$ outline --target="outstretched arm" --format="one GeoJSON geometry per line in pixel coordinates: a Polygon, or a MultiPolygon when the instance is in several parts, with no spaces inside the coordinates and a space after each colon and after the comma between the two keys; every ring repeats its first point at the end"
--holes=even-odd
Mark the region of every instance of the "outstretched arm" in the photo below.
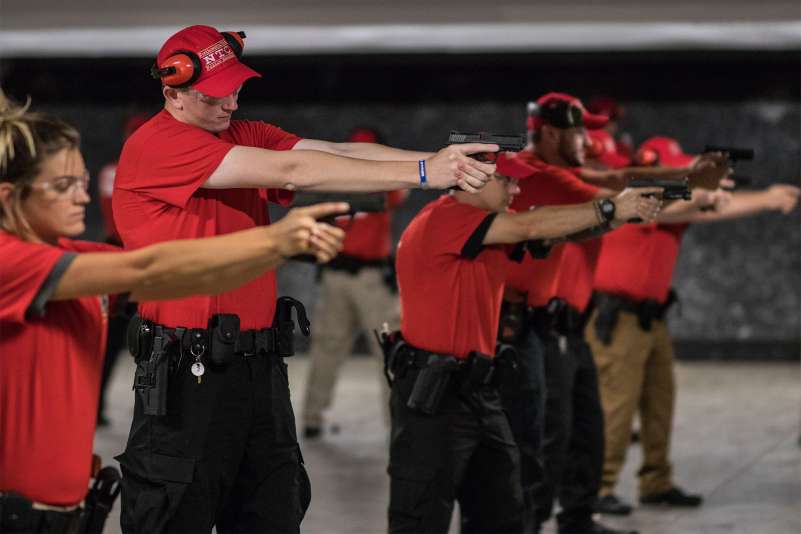
{"type": "Polygon", "coordinates": [[[421,159],[428,159],[436,153],[405,150],[374,143],[338,143],[312,139],[302,139],[294,146],[293,150],[314,150],[345,157],[378,161],[417,161],[421,159]]]}
{"type": "MultiPolygon", "coordinates": [[[[550,240],[572,235],[594,227],[605,226],[606,220],[601,216],[595,201],[580,204],[538,207],[530,211],[521,213],[500,213],[494,219],[482,244],[511,244],[531,240],[550,240]]],[[[657,197],[644,197],[642,193],[660,193],[660,188],[634,190],[629,188],[612,199],[615,204],[615,217],[611,224],[618,225],[638,217],[645,221],[653,220],[659,210],[661,202],[657,197]]]]}
{"type": "Polygon", "coordinates": [[[290,256],[303,253],[315,254],[320,262],[329,261],[341,248],[344,233],[341,229],[318,222],[318,218],[347,211],[347,204],[329,203],[291,210],[286,217],[275,223],[225,235],[201,239],[164,242],[128,252],[79,253],[62,275],[50,300],[63,300],[92,295],[131,292],[133,300],[173,299],[198,294],[215,294],[228,291],[252,280],[268,270],[274,269],[290,256]]]}
{"type": "MultiPolygon", "coordinates": [[[[274,151],[255,147],[235,146],[226,155],[220,164],[203,185],[207,188],[282,188],[292,190],[339,191],[362,192],[406,189],[420,186],[420,168],[417,161],[375,161],[339,156],[314,150],[274,151]]],[[[483,163],[469,157],[471,154],[498,150],[498,145],[477,144],[449,145],[432,156],[424,158],[428,185],[433,188],[447,188],[456,185],[467,191],[474,192],[483,187],[495,170],[495,164],[483,163]]]]}

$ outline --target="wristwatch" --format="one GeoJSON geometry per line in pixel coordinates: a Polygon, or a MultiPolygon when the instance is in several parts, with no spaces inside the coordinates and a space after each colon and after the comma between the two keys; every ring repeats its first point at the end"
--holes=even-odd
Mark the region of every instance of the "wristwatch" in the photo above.
{"type": "Polygon", "coordinates": [[[615,204],[612,200],[608,199],[602,199],[598,201],[598,207],[601,214],[604,219],[607,223],[611,223],[614,220],[616,208],[615,204]]]}

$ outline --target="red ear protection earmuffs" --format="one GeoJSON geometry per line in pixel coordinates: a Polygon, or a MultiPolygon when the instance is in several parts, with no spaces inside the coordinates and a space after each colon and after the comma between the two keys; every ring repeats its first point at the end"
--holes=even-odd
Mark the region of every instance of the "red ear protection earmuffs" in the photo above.
{"type": "MultiPolygon", "coordinates": [[[[175,88],[184,88],[193,85],[200,77],[202,73],[201,61],[197,54],[191,51],[180,50],[167,58],[161,65],[154,64],[149,72],[154,79],[161,79],[165,85],[175,88]]],[[[242,31],[236,32],[220,32],[238,59],[242,56],[244,48],[244,39],[247,35],[242,31]]]]}

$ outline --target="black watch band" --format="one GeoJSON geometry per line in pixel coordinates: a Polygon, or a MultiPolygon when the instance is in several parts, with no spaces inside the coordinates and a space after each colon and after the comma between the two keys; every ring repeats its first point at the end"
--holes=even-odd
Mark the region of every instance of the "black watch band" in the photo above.
{"type": "Polygon", "coordinates": [[[615,219],[616,206],[614,202],[610,199],[600,199],[598,203],[599,210],[603,218],[607,223],[611,223],[615,219]]]}

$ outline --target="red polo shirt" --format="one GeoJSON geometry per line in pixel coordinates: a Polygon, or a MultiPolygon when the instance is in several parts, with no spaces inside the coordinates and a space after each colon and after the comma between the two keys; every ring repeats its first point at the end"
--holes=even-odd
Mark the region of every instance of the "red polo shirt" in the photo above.
{"type": "MultiPolygon", "coordinates": [[[[533,259],[527,254],[521,263],[512,265],[508,271],[507,284],[517,291],[527,293],[528,305],[536,307],[545,306],[552,297],[564,298],[568,303],[580,311],[585,311],[591,297],[594,267],[600,248],[600,239],[554,246],[546,259],[533,259]]],[[[527,150],[518,156],[537,171],[531,177],[519,182],[520,192],[513,201],[512,209],[519,212],[538,206],[588,203],[596,197],[598,188],[584,182],[569,169],[548,164],[527,150]]]]}
{"type": "Polygon", "coordinates": [[[464,358],[473,350],[489,355],[494,355],[504,281],[508,264],[506,247],[480,245],[494,217],[492,213],[457,201],[452,196],[443,196],[424,207],[406,228],[398,245],[396,264],[401,306],[401,332],[410,344],[423,349],[464,358]]]}
{"type": "Polygon", "coordinates": [[[627,224],[603,236],[600,256],[595,273],[594,287],[598,290],[622,296],[637,301],[651,299],[663,303],[667,300],[671,284],[672,275],[678,255],[681,239],[688,225],[684,224],[651,224],[627,224]]]}
{"type": "Polygon", "coordinates": [[[347,232],[343,245],[342,254],[365,260],[383,260],[389,257],[391,250],[391,211],[403,201],[406,193],[402,191],[394,191],[386,194],[387,211],[379,213],[358,213],[353,217],[338,217],[336,223],[347,232]]]}
{"type": "Polygon", "coordinates": [[[43,301],[41,306],[32,306],[43,287],[55,288],[67,252],[88,252],[117,250],[108,245],[62,239],[58,247],[27,242],[0,229],[0,257],[4,258],[0,272],[0,490],[18,493],[31,500],[54,505],[70,505],[78,503],[86,496],[91,467],[91,458],[106,337],[108,299],[104,297],[88,297],[59,301],[43,301]]]}
{"type": "MultiPolygon", "coordinates": [[[[114,218],[125,248],[137,248],[161,241],[222,235],[270,223],[266,202],[270,200],[285,203],[291,201],[291,193],[281,190],[245,189],[207,189],[201,187],[235,144],[278,150],[289,150],[301,139],[275,126],[256,121],[232,121],[228,129],[216,135],[202,129],[177,121],[166,111],[162,111],[138,129],[125,143],[117,169],[113,199],[114,218]]],[[[139,308],[142,317],[170,327],[206,328],[211,315],[219,313],[239,314],[242,329],[264,328],[272,324],[276,298],[275,272],[269,272],[235,290],[213,296],[197,296],[167,301],[141,302],[139,308]]]]}

